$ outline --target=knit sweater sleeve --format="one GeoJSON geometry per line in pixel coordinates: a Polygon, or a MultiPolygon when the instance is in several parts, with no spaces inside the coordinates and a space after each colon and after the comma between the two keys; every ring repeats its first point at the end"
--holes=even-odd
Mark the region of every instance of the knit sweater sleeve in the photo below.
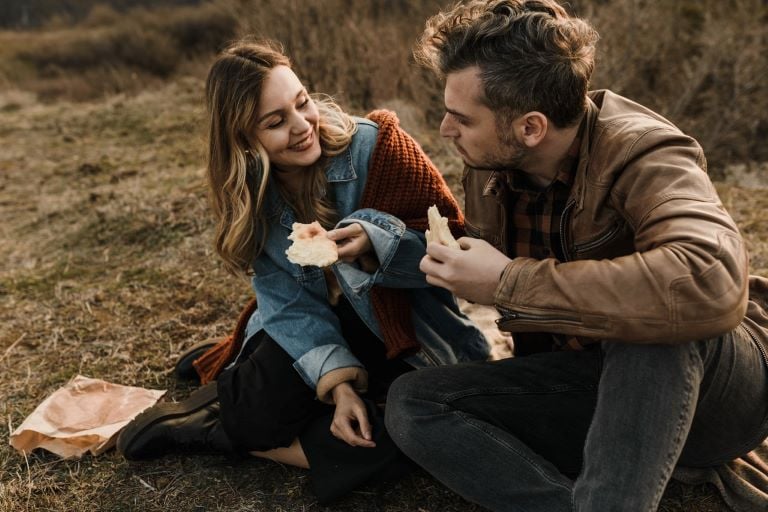
{"type": "Polygon", "coordinates": [[[423,231],[428,228],[427,210],[431,205],[436,205],[441,214],[449,219],[449,227],[456,237],[464,235],[464,217],[444,178],[417,142],[400,127],[398,118],[394,112],[383,110],[377,110],[370,113],[367,117],[379,125],[379,131],[375,148],[371,160],[367,181],[360,206],[364,208],[372,208],[392,214],[402,220],[408,228],[423,231]]]}

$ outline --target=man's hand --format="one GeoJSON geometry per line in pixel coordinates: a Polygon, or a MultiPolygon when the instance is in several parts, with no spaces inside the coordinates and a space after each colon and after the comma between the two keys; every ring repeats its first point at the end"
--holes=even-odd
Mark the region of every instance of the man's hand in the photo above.
{"type": "Polygon", "coordinates": [[[377,445],[372,441],[371,428],[366,409],[362,400],[349,382],[343,382],[333,387],[332,394],[336,406],[330,431],[333,435],[352,446],[367,447],[373,447],[377,445]]]}
{"type": "Polygon", "coordinates": [[[336,242],[338,246],[338,254],[340,260],[350,263],[371,252],[372,246],[367,234],[360,224],[353,223],[341,228],[327,231],[327,237],[331,240],[336,242]]]}
{"type": "Polygon", "coordinates": [[[427,274],[427,283],[442,287],[450,291],[457,296],[478,304],[489,305],[493,304],[494,293],[499,283],[501,274],[511,260],[484,240],[466,237],[462,237],[458,241],[462,249],[454,249],[438,244],[427,244],[427,255],[421,260],[420,270],[427,274]]]}

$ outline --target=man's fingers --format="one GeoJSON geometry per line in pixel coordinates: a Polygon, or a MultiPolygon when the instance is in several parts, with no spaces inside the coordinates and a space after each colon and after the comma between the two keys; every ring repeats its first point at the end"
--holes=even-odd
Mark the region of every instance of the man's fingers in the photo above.
{"type": "Polygon", "coordinates": [[[450,252],[456,250],[438,243],[429,243],[426,248],[426,252],[429,256],[438,261],[443,261],[452,253],[450,252]]]}
{"type": "Polygon", "coordinates": [[[438,287],[444,288],[453,293],[453,291],[448,281],[446,281],[438,277],[427,274],[426,280],[428,284],[438,287]]]}
{"type": "MultiPolygon", "coordinates": [[[[444,283],[444,274],[447,266],[442,262],[431,257],[432,256],[427,255],[420,260],[419,268],[427,277],[427,282],[430,284],[436,284],[436,280],[440,280],[441,283],[444,283]]],[[[442,287],[442,284],[438,285],[442,287]]]]}
{"type": "Polygon", "coordinates": [[[457,240],[462,250],[467,250],[471,248],[475,245],[474,243],[477,239],[469,237],[462,237],[457,240]]]}
{"type": "Polygon", "coordinates": [[[426,274],[429,276],[433,274],[435,269],[436,263],[434,259],[427,255],[422,258],[419,265],[419,270],[426,274]]]}

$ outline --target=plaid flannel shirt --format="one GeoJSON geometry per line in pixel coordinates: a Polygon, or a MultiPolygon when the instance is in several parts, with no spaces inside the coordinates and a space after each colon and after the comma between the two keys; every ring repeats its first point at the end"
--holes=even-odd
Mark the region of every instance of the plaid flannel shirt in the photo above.
{"type": "MultiPolygon", "coordinates": [[[[507,209],[509,216],[507,232],[507,255],[512,258],[517,257],[529,257],[540,260],[548,258],[555,258],[559,261],[565,260],[560,229],[561,220],[570,194],[577,165],[583,127],[581,127],[553,181],[545,188],[536,187],[523,172],[506,173],[508,191],[507,198],[507,209]]],[[[584,346],[577,338],[549,333],[515,333],[516,355],[523,355],[528,353],[559,349],[582,350],[584,346]]]]}

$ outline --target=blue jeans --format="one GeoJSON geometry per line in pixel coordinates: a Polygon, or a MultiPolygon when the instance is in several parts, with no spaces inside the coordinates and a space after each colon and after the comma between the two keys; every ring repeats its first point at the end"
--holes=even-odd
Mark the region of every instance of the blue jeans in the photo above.
{"type": "Polygon", "coordinates": [[[546,353],[499,361],[423,369],[398,378],[389,391],[385,422],[392,438],[407,455],[464,498],[495,511],[655,511],[675,465],[707,466],[720,464],[747,453],[768,436],[768,368],[765,358],[742,327],[716,339],[674,345],[644,345],[609,343],[588,351],[546,353]]]}

